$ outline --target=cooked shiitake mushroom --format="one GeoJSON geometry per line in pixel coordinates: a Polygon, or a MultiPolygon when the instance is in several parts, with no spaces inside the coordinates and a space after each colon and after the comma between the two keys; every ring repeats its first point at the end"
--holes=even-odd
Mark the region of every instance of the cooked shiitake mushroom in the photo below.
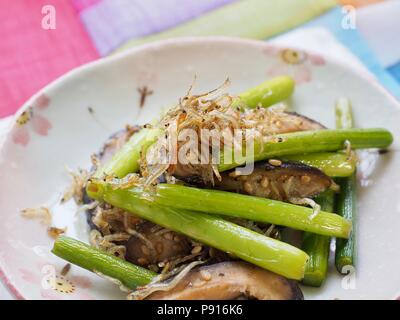
{"type": "Polygon", "coordinates": [[[274,133],[286,133],[300,131],[304,131],[319,130],[326,129],[326,127],[320,123],[303,115],[301,115],[295,112],[278,112],[275,116],[270,124],[269,122],[269,128],[275,128],[274,133]]]}
{"type": "Polygon", "coordinates": [[[123,130],[121,130],[111,135],[105,143],[102,148],[98,154],[98,158],[100,162],[104,164],[129,140],[132,135],[140,131],[141,127],[139,126],[128,126],[123,130]]]}
{"type": "Polygon", "coordinates": [[[277,200],[287,201],[293,198],[304,198],[313,197],[324,191],[333,185],[333,181],[320,170],[298,162],[285,162],[278,160],[269,160],[255,163],[255,167],[252,173],[248,175],[238,175],[235,170],[228,171],[221,174],[221,181],[216,180],[214,186],[204,184],[202,179],[196,176],[178,177],[190,185],[200,186],[235,192],[277,200]]]}
{"type": "Polygon", "coordinates": [[[139,265],[146,266],[150,264],[156,264],[189,255],[191,251],[191,246],[188,239],[172,231],[161,229],[156,230],[156,225],[149,222],[144,222],[139,224],[136,230],[141,236],[139,239],[136,235],[131,237],[126,244],[126,260],[139,265]]]}
{"type": "Polygon", "coordinates": [[[303,300],[303,295],[296,281],[290,280],[266,270],[244,262],[234,261],[229,262],[223,262],[194,269],[187,274],[178,284],[168,291],[157,291],[150,295],[147,299],[154,300],[221,300],[244,299],[271,300],[303,300]]]}

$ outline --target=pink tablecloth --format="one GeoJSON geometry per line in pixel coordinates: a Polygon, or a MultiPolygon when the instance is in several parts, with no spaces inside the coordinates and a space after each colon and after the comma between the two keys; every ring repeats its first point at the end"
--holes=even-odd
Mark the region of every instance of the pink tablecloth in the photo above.
{"type": "Polygon", "coordinates": [[[193,18],[215,8],[236,0],[82,0],[0,0],[0,119],[15,112],[29,97],[54,79],[75,67],[109,53],[128,39],[136,38],[168,28],[193,18]],[[54,7],[56,15],[56,30],[43,30],[42,25],[43,16],[42,9],[46,4],[54,7]]]}
{"type": "Polygon", "coordinates": [[[0,0],[0,118],[14,113],[16,109],[20,106],[34,93],[54,79],[76,66],[98,58],[98,54],[78,18],[75,10],[68,0],[0,0]],[[56,30],[43,30],[41,21],[44,16],[41,12],[43,5],[52,4],[56,9],[56,30]]]}
{"type": "MultiPolygon", "coordinates": [[[[0,119],[12,114],[33,94],[56,78],[75,67],[109,53],[117,48],[127,40],[141,37],[176,26],[220,7],[235,6],[235,0],[60,0],[0,0],[0,119]],[[47,5],[53,6],[56,13],[56,30],[46,30],[42,29],[42,8],[47,5]]],[[[332,31],[339,40],[356,53],[384,85],[395,95],[399,96],[399,85],[379,63],[375,56],[378,48],[386,56],[390,53],[391,63],[384,66],[400,80],[400,63],[397,42],[385,41],[393,46],[383,48],[381,33],[376,36],[377,41],[369,41],[376,44],[374,53],[365,45],[357,30],[343,30],[340,23],[343,17],[342,10],[338,8],[319,18],[314,20],[313,24],[325,27],[332,31]]],[[[363,23],[366,14],[359,10],[356,15],[360,30],[367,26],[384,26],[386,39],[395,38],[390,31],[396,32],[395,15],[389,20],[388,13],[396,12],[398,1],[383,1],[380,6],[386,7],[385,12],[378,11],[378,6],[370,6],[371,15],[376,18],[376,24],[363,23]]],[[[249,6],[260,4],[268,0],[246,0],[249,6]]],[[[325,7],[330,0],[317,0],[312,3],[325,7]]],[[[279,6],[290,5],[292,0],[281,0],[279,6]]],[[[240,10],[236,18],[240,17],[240,10]]]]}

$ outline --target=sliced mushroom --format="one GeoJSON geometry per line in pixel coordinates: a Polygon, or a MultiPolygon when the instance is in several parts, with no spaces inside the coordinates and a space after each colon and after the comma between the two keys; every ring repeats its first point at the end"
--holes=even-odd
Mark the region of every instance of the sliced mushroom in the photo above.
{"type": "Polygon", "coordinates": [[[316,121],[305,116],[299,114],[295,112],[279,112],[274,115],[273,120],[268,123],[269,129],[274,133],[286,133],[300,131],[306,131],[319,130],[326,129],[326,127],[320,123],[316,121]]]}
{"type": "Polygon", "coordinates": [[[136,229],[140,237],[132,235],[126,244],[126,254],[125,258],[132,263],[144,266],[152,264],[157,264],[160,262],[168,261],[189,255],[191,251],[191,246],[188,239],[172,231],[161,229],[152,223],[148,222],[143,222],[136,229]]]}
{"type": "Polygon", "coordinates": [[[190,185],[200,186],[235,192],[282,201],[287,201],[291,198],[306,198],[315,196],[329,188],[334,182],[319,169],[296,162],[283,162],[279,160],[269,160],[269,161],[256,162],[254,170],[250,175],[237,175],[235,170],[228,171],[221,174],[222,181],[215,181],[214,187],[210,185],[204,185],[203,181],[199,176],[178,177],[190,185]]]}
{"type": "Polygon", "coordinates": [[[296,281],[290,280],[266,270],[260,268],[244,262],[234,261],[236,262],[223,262],[198,268],[191,271],[174,287],[167,291],[158,291],[150,295],[147,299],[152,300],[226,300],[239,299],[276,300],[303,300],[303,295],[296,281]]]}

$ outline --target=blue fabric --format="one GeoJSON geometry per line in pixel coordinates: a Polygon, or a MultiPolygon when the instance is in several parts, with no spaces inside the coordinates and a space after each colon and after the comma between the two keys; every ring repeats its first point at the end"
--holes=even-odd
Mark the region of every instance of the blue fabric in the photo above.
{"type": "Polygon", "coordinates": [[[399,82],[400,82],[400,63],[397,64],[392,66],[387,69],[395,79],[399,82]]]}
{"type": "Polygon", "coordinates": [[[400,65],[395,66],[388,70],[381,66],[376,57],[369,47],[367,43],[356,29],[343,29],[341,24],[343,16],[341,8],[336,8],[304,25],[306,26],[319,26],[327,29],[345,46],[362,61],[367,68],[373,73],[381,84],[389,90],[392,94],[398,98],[400,98],[400,65]]]}

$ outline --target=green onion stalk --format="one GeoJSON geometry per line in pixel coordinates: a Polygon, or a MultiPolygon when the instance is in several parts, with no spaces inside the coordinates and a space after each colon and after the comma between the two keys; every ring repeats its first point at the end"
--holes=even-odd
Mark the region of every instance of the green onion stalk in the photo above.
{"type": "MultiPolygon", "coordinates": [[[[228,170],[244,164],[248,161],[252,162],[274,158],[282,158],[301,154],[305,152],[311,153],[316,152],[328,152],[342,150],[346,141],[350,142],[353,149],[376,148],[386,148],[392,143],[393,138],[390,132],[385,129],[337,129],[335,130],[327,130],[298,132],[276,135],[273,140],[269,140],[263,143],[256,144],[254,150],[254,154],[242,156],[239,160],[234,158],[230,163],[224,163],[224,154],[221,152],[221,160],[218,169],[220,172],[228,170]]],[[[121,168],[125,169],[132,164],[129,159],[132,153],[126,152],[122,158],[118,152],[115,157],[120,157],[118,161],[112,159],[108,167],[121,168]]],[[[96,197],[93,190],[88,195],[96,197]]]]}
{"type": "MultiPolygon", "coordinates": [[[[288,244],[265,236],[223,219],[219,216],[161,205],[156,201],[144,199],[142,190],[132,189],[115,189],[103,184],[101,195],[104,201],[116,207],[124,209],[144,219],[169,229],[180,233],[205,244],[236,256],[246,261],[292,279],[302,279],[308,256],[301,250],[288,244]]],[[[91,184],[88,189],[97,188],[98,184],[91,184]]],[[[98,196],[98,192],[94,189],[94,193],[98,196]]]]}
{"type": "MultiPolygon", "coordinates": [[[[304,277],[302,281],[305,285],[317,287],[320,287],[326,278],[328,267],[331,237],[306,232],[303,236],[302,246],[302,250],[306,252],[310,257],[307,264],[304,277]]],[[[329,212],[333,212],[334,208],[334,201],[335,195],[332,190],[328,190],[314,199],[320,205],[322,210],[329,212]]]]}
{"type": "MultiPolygon", "coordinates": [[[[349,221],[335,214],[322,211],[316,216],[313,215],[313,209],[306,207],[283,202],[264,198],[217,190],[196,188],[175,184],[159,184],[154,192],[148,194],[149,198],[155,204],[174,208],[200,212],[192,214],[196,215],[201,212],[215,215],[241,218],[264,223],[279,225],[323,235],[332,236],[343,238],[348,238],[351,228],[349,221]]],[[[132,188],[132,189],[120,191],[127,193],[127,199],[141,198],[145,192],[140,188],[132,188]]],[[[106,186],[103,197],[107,198],[107,194],[112,187],[106,186]]]]}
{"type": "Polygon", "coordinates": [[[291,77],[287,76],[280,76],[268,80],[238,95],[240,99],[233,103],[233,107],[238,106],[242,103],[247,108],[254,108],[260,106],[265,108],[288,99],[292,94],[294,90],[295,86],[295,82],[291,77]]]}
{"type": "Polygon", "coordinates": [[[231,150],[232,153],[230,157],[233,161],[224,162],[224,152],[221,152],[218,170],[222,172],[247,163],[263,160],[307,153],[327,152],[343,150],[346,141],[350,142],[353,149],[386,148],[393,142],[393,136],[387,129],[373,128],[371,129],[334,129],[314,131],[306,131],[281,134],[277,134],[272,138],[254,139],[253,152],[244,152],[235,158],[234,150],[231,150]]]}
{"type": "MultiPolygon", "coordinates": [[[[355,267],[356,245],[355,246],[356,238],[356,194],[357,190],[356,173],[353,173],[350,177],[337,179],[337,182],[340,187],[340,192],[337,196],[336,209],[337,213],[352,222],[352,231],[348,239],[337,239],[336,242],[335,263],[337,270],[341,273],[347,273],[346,267],[355,267]]],[[[336,110],[336,126],[339,128],[348,128],[353,127],[353,117],[351,103],[346,99],[342,98],[337,102],[335,110],[336,110]]]]}
{"type": "Polygon", "coordinates": [[[148,284],[156,275],[156,273],[123,260],[105,252],[97,249],[82,242],[66,236],[59,236],[54,243],[52,253],[61,258],[73,264],[95,273],[117,280],[125,287],[133,290],[140,286],[148,284]]]}
{"type": "Polygon", "coordinates": [[[318,169],[330,177],[347,177],[354,173],[356,165],[356,161],[353,159],[349,159],[345,153],[341,152],[322,152],[318,153],[300,154],[284,156],[281,160],[299,162],[318,169]]]}

